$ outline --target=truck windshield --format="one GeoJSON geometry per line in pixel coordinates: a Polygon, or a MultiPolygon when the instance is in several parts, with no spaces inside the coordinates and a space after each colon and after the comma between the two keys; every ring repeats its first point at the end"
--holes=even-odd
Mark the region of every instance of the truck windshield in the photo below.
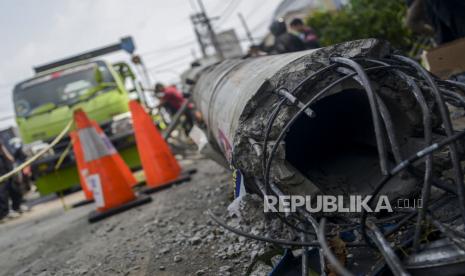
{"type": "Polygon", "coordinates": [[[17,85],[14,90],[13,97],[16,114],[21,117],[31,115],[35,112],[45,107],[49,110],[57,106],[67,105],[76,101],[90,89],[98,85],[96,78],[99,70],[101,74],[103,82],[115,82],[105,63],[101,62],[94,62],[73,67],[28,80],[17,85]]]}

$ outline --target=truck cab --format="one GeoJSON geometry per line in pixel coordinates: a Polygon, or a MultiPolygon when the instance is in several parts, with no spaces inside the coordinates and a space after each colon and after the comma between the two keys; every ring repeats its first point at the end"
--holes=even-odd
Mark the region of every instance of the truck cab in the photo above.
{"type": "Polygon", "coordinates": [[[41,73],[16,85],[13,92],[13,100],[18,128],[24,143],[28,144],[38,140],[46,142],[56,137],[72,118],[75,108],[81,108],[94,120],[101,124],[112,120],[113,116],[128,112],[128,106],[129,96],[121,78],[110,65],[101,60],[76,63],[41,73]]]}
{"type": "MultiPolygon", "coordinates": [[[[125,38],[120,43],[36,68],[35,76],[19,83],[13,89],[13,101],[16,119],[20,136],[24,144],[25,151],[31,155],[44,148],[73,120],[73,114],[76,109],[83,109],[91,119],[97,122],[105,132],[128,165],[133,168],[140,167],[140,163],[133,135],[128,105],[130,99],[139,97],[141,93],[136,78],[129,65],[123,62],[112,64],[94,57],[120,49],[129,38],[125,38]]],[[[79,177],[71,147],[72,141],[66,136],[46,154],[32,164],[32,171],[35,183],[41,195],[65,191],[79,185],[79,177]]]]}

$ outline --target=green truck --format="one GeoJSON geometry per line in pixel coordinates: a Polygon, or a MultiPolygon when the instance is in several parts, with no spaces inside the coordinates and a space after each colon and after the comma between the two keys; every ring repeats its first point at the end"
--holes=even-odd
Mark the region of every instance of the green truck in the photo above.
{"type": "MultiPolygon", "coordinates": [[[[127,37],[122,39],[120,43],[91,51],[69,58],[34,68],[36,72],[35,76],[16,85],[13,92],[13,100],[18,128],[26,152],[33,155],[48,145],[65,127],[73,118],[73,111],[81,107],[90,118],[98,122],[124,159],[131,168],[135,169],[141,167],[134,139],[128,107],[129,99],[140,97],[142,93],[130,66],[123,62],[112,64],[94,58],[114,51],[123,50],[132,54],[135,48],[131,38],[127,37]]],[[[45,155],[33,163],[31,167],[36,186],[41,195],[65,191],[79,185],[79,178],[69,138],[67,136],[45,155]]]]}

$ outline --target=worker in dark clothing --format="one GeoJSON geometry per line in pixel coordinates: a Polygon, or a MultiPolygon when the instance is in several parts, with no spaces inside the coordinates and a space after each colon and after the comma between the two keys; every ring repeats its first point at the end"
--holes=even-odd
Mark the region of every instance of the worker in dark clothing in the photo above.
{"type": "Polygon", "coordinates": [[[465,1],[461,0],[407,0],[408,9],[406,23],[416,34],[430,35],[434,34],[436,43],[440,45],[441,44],[453,41],[460,38],[465,37],[465,1]]]}
{"type": "Polygon", "coordinates": [[[270,30],[273,35],[275,39],[274,46],[271,53],[276,54],[286,53],[300,51],[307,49],[304,43],[299,37],[294,34],[288,32],[285,22],[281,20],[277,21],[273,22],[271,26],[270,25],[270,30]]]}
{"type": "MultiPolygon", "coordinates": [[[[8,216],[13,217],[19,216],[21,212],[22,195],[21,191],[17,185],[15,185],[14,181],[10,178],[1,183],[0,184],[0,220],[8,216]],[[13,211],[10,211],[9,204],[9,199],[11,199],[13,211]]],[[[13,169],[14,159],[7,149],[4,145],[0,143],[0,175],[4,175],[13,169]]]]}
{"type": "Polygon", "coordinates": [[[319,48],[320,46],[319,40],[317,35],[316,34],[313,29],[305,25],[301,18],[294,18],[290,23],[290,33],[291,33],[297,36],[304,42],[306,49],[312,49],[319,48]]]}
{"type": "MultiPolygon", "coordinates": [[[[15,161],[13,166],[15,167],[20,165],[27,160],[27,155],[24,153],[21,138],[16,137],[9,140],[9,147],[7,148],[15,161]]],[[[31,185],[32,177],[31,168],[32,167],[28,166],[13,177],[13,180],[20,190],[24,193],[31,190],[31,185]]],[[[23,207],[27,208],[28,207],[22,206],[23,207]]]]}

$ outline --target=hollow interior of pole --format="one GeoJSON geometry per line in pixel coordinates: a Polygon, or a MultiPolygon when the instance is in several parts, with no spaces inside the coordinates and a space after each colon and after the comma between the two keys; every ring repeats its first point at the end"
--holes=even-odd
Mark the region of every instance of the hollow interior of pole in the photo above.
{"type": "Polygon", "coordinates": [[[318,186],[325,194],[370,194],[381,175],[375,135],[369,103],[366,95],[362,90],[348,90],[325,97],[312,106],[317,116],[313,119],[306,116],[301,116],[292,127],[286,137],[286,160],[318,186]]]}

